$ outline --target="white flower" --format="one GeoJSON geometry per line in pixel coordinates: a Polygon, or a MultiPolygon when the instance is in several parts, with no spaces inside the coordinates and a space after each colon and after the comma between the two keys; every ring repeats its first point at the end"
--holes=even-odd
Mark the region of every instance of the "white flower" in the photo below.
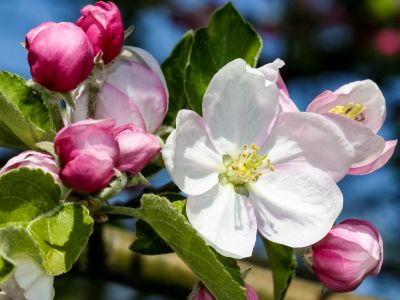
{"type": "Polygon", "coordinates": [[[251,256],[258,230],[266,239],[293,247],[303,247],[314,243],[322,238],[330,229],[342,208],[342,194],[334,182],[345,175],[353,159],[354,151],[339,128],[318,114],[293,112],[279,114],[279,94],[276,84],[266,80],[263,73],[246,65],[243,60],[237,59],[224,66],[212,79],[204,97],[202,117],[190,110],[183,110],[178,113],[176,130],[169,136],[162,154],[167,168],[173,180],[188,197],[186,212],[190,222],[202,237],[222,255],[238,258],[251,256]]]}

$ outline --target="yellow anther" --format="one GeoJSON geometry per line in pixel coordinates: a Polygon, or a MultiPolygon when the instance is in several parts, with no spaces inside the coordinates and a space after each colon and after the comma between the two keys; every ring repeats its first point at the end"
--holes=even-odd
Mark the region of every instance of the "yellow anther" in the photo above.
{"type": "Polygon", "coordinates": [[[254,144],[250,144],[250,146],[244,145],[240,154],[237,159],[232,159],[230,156],[224,155],[223,160],[226,168],[226,172],[220,174],[220,179],[225,183],[229,182],[237,186],[242,186],[246,183],[251,182],[256,182],[264,172],[265,173],[267,170],[274,171],[273,167],[270,160],[267,155],[260,156],[257,151],[260,150],[258,146],[254,144]]]}
{"type": "Polygon", "coordinates": [[[363,104],[359,103],[354,104],[353,102],[349,102],[346,106],[336,106],[333,108],[329,110],[329,112],[341,115],[360,122],[365,120],[365,117],[364,112],[366,108],[363,104]]]}

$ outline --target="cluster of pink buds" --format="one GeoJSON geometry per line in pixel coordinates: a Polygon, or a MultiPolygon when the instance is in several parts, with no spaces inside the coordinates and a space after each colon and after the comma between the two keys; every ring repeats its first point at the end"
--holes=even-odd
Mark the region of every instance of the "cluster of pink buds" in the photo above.
{"type": "Polygon", "coordinates": [[[77,191],[90,193],[99,191],[107,186],[117,171],[136,174],[142,170],[161,150],[160,140],[152,133],[159,128],[166,114],[168,105],[168,94],[165,80],[158,63],[149,53],[140,48],[128,47],[123,51],[124,31],[121,13],[115,3],[101,1],[82,8],[80,17],[75,24],[67,22],[56,23],[52,22],[44,22],[26,33],[26,46],[32,78],[35,82],[56,93],[72,92],[76,95],[74,108],[68,107],[68,125],[60,130],[55,137],[54,146],[58,161],[50,155],[34,151],[26,151],[13,158],[1,169],[0,174],[22,167],[37,168],[51,174],[55,180],[77,191]],[[99,85],[95,101],[97,105],[92,115],[88,116],[88,84],[86,80],[93,71],[94,64],[99,62],[106,65],[104,79],[99,85]],[[86,91],[79,94],[79,89],[86,91]]]}
{"type": "Polygon", "coordinates": [[[55,150],[59,158],[61,170],[60,176],[64,184],[76,190],[84,192],[95,192],[107,186],[117,169],[123,172],[136,173],[140,172],[161,149],[160,144],[155,136],[137,128],[133,124],[125,126],[114,128],[115,122],[110,119],[105,119],[101,120],[86,120],[75,123],[62,129],[57,135],[55,139],[55,150]]]}
{"type": "Polygon", "coordinates": [[[121,14],[118,8],[114,3],[101,1],[91,5],[85,6],[81,11],[82,15],[75,24],[67,22],[56,23],[52,22],[45,22],[32,29],[26,36],[26,48],[28,51],[28,60],[30,67],[32,77],[36,82],[53,91],[62,92],[67,92],[74,89],[88,77],[93,67],[93,60],[101,51],[101,56],[104,62],[108,63],[119,55],[123,46],[124,36],[124,31],[121,14]]]}

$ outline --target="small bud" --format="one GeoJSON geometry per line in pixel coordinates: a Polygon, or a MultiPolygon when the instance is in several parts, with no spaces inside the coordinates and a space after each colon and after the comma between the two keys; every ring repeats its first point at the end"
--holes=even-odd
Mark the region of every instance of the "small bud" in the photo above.
{"type": "Polygon", "coordinates": [[[60,176],[64,184],[76,190],[89,193],[98,191],[107,186],[109,182],[114,175],[114,165],[118,159],[119,153],[118,145],[113,138],[112,131],[115,123],[111,120],[86,120],[71,125],[62,129],[56,136],[54,144],[56,153],[59,157],[61,168],[60,176]]]}
{"type": "Polygon", "coordinates": [[[114,137],[119,146],[120,154],[116,167],[122,172],[137,173],[141,171],[161,150],[161,146],[156,136],[152,134],[147,133],[142,129],[136,127],[132,124],[130,124],[117,128],[113,131],[114,137]]]}
{"type": "Polygon", "coordinates": [[[28,51],[28,61],[30,66],[30,70],[33,80],[50,90],[58,92],[67,92],[76,88],[79,83],[86,79],[92,70],[94,57],[91,43],[83,30],[74,24],[65,22],[59,23],[46,22],[32,29],[26,36],[26,47],[28,51]]]}
{"type": "Polygon", "coordinates": [[[45,173],[49,173],[53,177],[56,182],[59,182],[59,169],[53,157],[50,155],[35,151],[25,151],[10,159],[3,167],[0,171],[0,175],[13,170],[24,167],[31,169],[42,169],[45,173]]]}
{"type": "Polygon", "coordinates": [[[105,63],[112,61],[117,56],[120,54],[124,40],[124,31],[121,13],[117,6],[112,2],[106,2],[100,1],[92,5],[88,5],[82,8],[81,12],[82,16],[77,20],[76,24],[83,29],[86,33],[93,46],[95,55],[101,51],[103,53],[102,58],[105,63]]]}
{"type": "Polygon", "coordinates": [[[322,283],[330,290],[334,292],[348,292],[357,288],[365,277],[369,275],[378,275],[383,261],[383,245],[381,237],[379,233],[375,227],[367,221],[359,220],[346,220],[339,224],[334,226],[326,236],[320,241],[312,246],[312,255],[311,266],[322,283]]]}

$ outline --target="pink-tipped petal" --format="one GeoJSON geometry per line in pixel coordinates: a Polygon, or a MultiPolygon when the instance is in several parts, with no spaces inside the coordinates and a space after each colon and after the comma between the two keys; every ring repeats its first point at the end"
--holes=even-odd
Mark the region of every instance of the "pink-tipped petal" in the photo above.
{"type": "Polygon", "coordinates": [[[123,48],[127,50],[133,55],[133,59],[140,63],[144,64],[157,74],[163,83],[164,87],[167,97],[167,108],[168,106],[168,90],[165,78],[160,66],[160,65],[156,59],[147,51],[138,47],[126,46],[123,48]]]}
{"type": "Polygon", "coordinates": [[[347,140],[340,128],[324,117],[318,114],[301,112],[288,112],[281,113],[265,145],[261,148],[260,152],[267,154],[271,161],[272,165],[276,165],[286,163],[291,163],[302,164],[306,167],[310,165],[321,170],[329,174],[334,181],[338,181],[345,176],[354,159],[354,149],[347,140]]]}
{"type": "Polygon", "coordinates": [[[326,91],[315,98],[308,106],[307,111],[312,112],[321,113],[319,114],[330,112],[328,111],[337,106],[345,106],[350,102],[363,104],[365,107],[364,115],[366,119],[360,122],[366,125],[375,133],[377,133],[383,124],[386,114],[386,107],[385,100],[378,86],[372,80],[364,80],[362,81],[356,81],[342,86],[334,92],[326,91]]]}
{"type": "Polygon", "coordinates": [[[96,105],[95,118],[98,119],[110,118],[115,120],[117,126],[123,126],[132,123],[137,127],[146,130],[146,124],[141,112],[135,103],[135,102],[130,99],[127,94],[124,93],[114,86],[107,82],[105,82],[99,95],[96,105]],[[110,98],[112,101],[111,103],[110,98]]]}
{"type": "MultiPolygon", "coordinates": [[[[119,91],[127,97],[132,104],[137,107],[141,114],[145,124],[144,130],[148,132],[154,132],[161,124],[167,112],[167,93],[161,78],[151,69],[145,65],[132,60],[121,59],[112,65],[106,78],[106,83],[119,91]]],[[[115,119],[118,126],[126,125],[124,118],[120,121],[120,115],[107,116],[107,111],[103,112],[104,108],[115,105],[112,98],[108,97],[107,92],[102,90],[96,110],[96,115],[102,115],[103,117],[110,117],[115,119]]],[[[127,123],[136,123],[135,118],[133,118],[127,123]]],[[[123,117],[122,106],[119,110],[123,117]]]]}
{"type": "Polygon", "coordinates": [[[383,151],[385,146],[385,142],[382,138],[371,131],[368,127],[361,123],[343,116],[331,113],[327,113],[323,115],[340,127],[347,139],[352,145],[354,147],[355,153],[353,161],[351,168],[362,166],[379,156],[383,151]]]}
{"type": "Polygon", "coordinates": [[[140,172],[161,150],[161,146],[156,136],[145,132],[136,128],[132,125],[127,125],[120,128],[116,128],[114,131],[114,137],[118,144],[120,152],[119,158],[116,165],[117,169],[124,172],[129,172],[134,174],[140,172]]]}
{"type": "Polygon", "coordinates": [[[371,173],[379,169],[385,165],[393,155],[397,142],[397,140],[391,140],[385,142],[385,146],[383,150],[378,157],[374,160],[368,163],[361,166],[355,167],[351,167],[348,173],[348,174],[353,175],[363,175],[371,173]]]}
{"type": "Polygon", "coordinates": [[[59,182],[59,169],[56,162],[54,158],[50,155],[35,151],[28,150],[23,152],[12,158],[6,163],[0,171],[0,175],[13,170],[24,167],[31,169],[42,169],[45,173],[49,173],[54,178],[56,182],[59,182]]]}

